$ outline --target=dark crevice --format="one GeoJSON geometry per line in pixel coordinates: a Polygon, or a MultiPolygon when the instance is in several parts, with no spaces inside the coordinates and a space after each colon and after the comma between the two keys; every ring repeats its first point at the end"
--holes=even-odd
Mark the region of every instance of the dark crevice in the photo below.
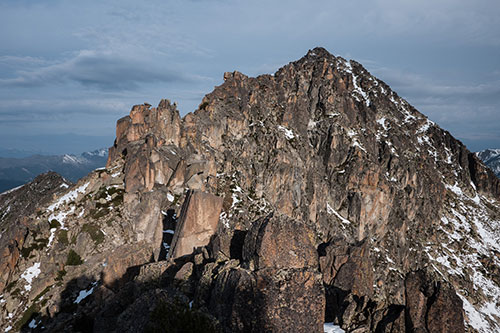
{"type": "Polygon", "coordinates": [[[162,224],[163,222],[163,229],[162,242],[160,245],[160,252],[159,256],[158,261],[165,260],[169,251],[169,247],[171,246],[173,238],[173,233],[167,231],[170,230],[175,231],[176,226],[177,222],[177,217],[174,209],[168,209],[163,217],[162,224]]]}
{"type": "Polygon", "coordinates": [[[477,171],[476,163],[477,163],[475,159],[474,160],[474,156],[471,152],[468,156],[468,167],[471,180],[477,188],[478,184],[478,182],[476,177],[477,171]]]}
{"type": "Polygon", "coordinates": [[[426,305],[425,322],[425,323],[427,330],[429,326],[428,323],[428,315],[430,307],[433,305],[437,298],[439,294],[441,287],[441,281],[440,283],[439,281],[435,283],[433,287],[433,293],[427,299],[426,305]]]}
{"type": "Polygon", "coordinates": [[[350,291],[346,291],[334,286],[325,286],[325,296],[326,300],[325,313],[325,322],[334,322],[342,324],[342,317],[349,303],[345,301],[347,297],[350,293],[350,291]]]}
{"type": "Polygon", "coordinates": [[[231,259],[235,259],[242,260],[243,258],[243,248],[245,237],[247,233],[247,231],[241,230],[235,230],[231,239],[230,246],[230,257],[231,259]]]}
{"type": "Polygon", "coordinates": [[[375,329],[375,333],[382,333],[387,332],[387,330],[388,326],[392,325],[401,315],[405,309],[405,305],[398,305],[392,304],[388,307],[386,315],[385,315],[382,319],[377,325],[375,329]]]}
{"type": "Polygon", "coordinates": [[[319,257],[323,257],[326,256],[326,249],[330,244],[330,242],[326,242],[328,243],[322,243],[318,246],[317,250],[318,254],[319,257]]]}

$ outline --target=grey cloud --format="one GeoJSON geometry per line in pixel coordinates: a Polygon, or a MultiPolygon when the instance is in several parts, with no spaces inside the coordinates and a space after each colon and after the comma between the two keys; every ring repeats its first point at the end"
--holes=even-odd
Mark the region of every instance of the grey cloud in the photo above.
{"type": "Polygon", "coordinates": [[[44,59],[39,57],[23,56],[17,56],[3,55],[5,56],[0,56],[0,64],[3,65],[18,67],[21,66],[35,66],[46,65],[50,63],[50,62],[44,59]]]}
{"type": "Polygon", "coordinates": [[[42,2],[5,0],[0,3],[0,29],[13,33],[0,35],[0,99],[0,133],[14,128],[28,122],[31,131],[72,126],[75,132],[85,133],[84,127],[95,128],[95,123],[107,121],[113,127],[116,119],[128,112],[133,104],[148,102],[154,105],[161,97],[177,101],[183,114],[196,108],[202,96],[222,81],[223,71],[239,70],[250,75],[273,72],[282,65],[299,58],[314,46],[324,46],[330,51],[359,61],[425,114],[453,133],[469,138],[492,137],[498,130],[500,102],[500,64],[497,56],[500,49],[500,2],[493,0],[474,2],[468,0],[418,1],[366,0],[347,1],[315,0],[292,0],[285,2],[262,0],[179,0],[138,2],[133,0],[89,1],[81,2],[50,0],[42,2]],[[454,74],[454,78],[446,79],[446,72],[454,74]]]}
{"type": "Polygon", "coordinates": [[[482,99],[487,98],[496,99],[500,99],[500,81],[492,81],[480,83],[468,82],[468,85],[463,84],[459,84],[436,82],[436,78],[426,77],[420,75],[409,73],[405,73],[401,71],[387,68],[376,68],[372,71],[382,79],[396,88],[398,93],[408,93],[415,97],[440,99],[445,98],[467,99],[474,98],[482,99]]]}
{"type": "Polygon", "coordinates": [[[110,54],[105,54],[93,51],[81,51],[75,57],[60,63],[52,65],[40,67],[36,69],[28,71],[19,71],[17,77],[6,79],[0,79],[0,84],[6,86],[33,87],[64,83],[71,81],[79,83],[85,86],[94,87],[107,90],[135,90],[141,83],[158,82],[168,83],[171,82],[185,82],[191,79],[187,76],[176,71],[165,68],[156,64],[151,65],[141,60],[122,58],[118,55],[110,54]]]}

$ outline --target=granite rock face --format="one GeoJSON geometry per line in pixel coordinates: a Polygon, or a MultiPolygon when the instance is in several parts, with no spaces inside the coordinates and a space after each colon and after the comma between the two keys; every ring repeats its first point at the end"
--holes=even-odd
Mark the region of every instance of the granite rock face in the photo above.
{"type": "Polygon", "coordinates": [[[4,283],[13,285],[3,293],[7,304],[0,307],[6,326],[26,327],[31,319],[37,328],[90,327],[98,331],[116,331],[132,322],[136,310],[152,319],[141,326],[158,327],[166,317],[172,326],[200,322],[222,332],[247,331],[322,331],[324,321],[333,322],[349,332],[489,332],[499,330],[500,264],[500,180],[465,146],[419,112],[358,63],[334,56],[318,47],[299,60],[282,67],[274,74],[250,78],[238,72],[224,74],[224,83],[205,96],[197,110],[181,119],[175,105],[164,99],[155,109],[148,104],[134,106],[130,114],[118,121],[115,144],[110,149],[106,170],[97,170],[50,202],[39,205],[40,214],[27,216],[19,251],[38,245],[35,229],[52,241],[16,263],[4,283]],[[29,293],[14,293],[27,285],[22,276],[39,269],[29,293]],[[21,303],[34,308],[31,314],[12,309],[21,303]],[[61,226],[48,223],[56,216],[61,226]]]}
{"type": "Polygon", "coordinates": [[[168,256],[174,259],[186,255],[191,254],[196,248],[205,246],[209,244],[211,238],[215,233],[222,207],[222,198],[208,193],[194,191],[187,194],[183,205],[181,209],[181,216],[176,228],[171,245],[172,250],[168,256]]]}

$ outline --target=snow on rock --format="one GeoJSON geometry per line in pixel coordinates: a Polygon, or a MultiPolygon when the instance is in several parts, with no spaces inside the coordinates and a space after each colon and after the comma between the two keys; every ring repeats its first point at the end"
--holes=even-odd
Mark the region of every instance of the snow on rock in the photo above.
{"type": "Polygon", "coordinates": [[[80,291],[78,296],[74,301],[73,303],[78,304],[84,299],[93,293],[94,289],[94,288],[97,284],[97,282],[93,282],[92,285],[92,287],[88,290],[85,289],[80,291]]]}
{"type": "Polygon", "coordinates": [[[74,201],[78,196],[81,193],[85,193],[85,191],[89,185],[91,183],[87,182],[79,187],[67,193],[61,197],[60,197],[58,201],[48,207],[48,211],[53,211],[59,207],[60,206],[68,202],[74,201]]]}
{"type": "Polygon", "coordinates": [[[31,290],[31,286],[33,279],[37,277],[41,272],[40,267],[40,263],[34,263],[34,265],[28,268],[21,274],[21,278],[23,278],[27,283],[28,284],[24,286],[26,291],[30,291],[31,290]]]}
{"type": "Polygon", "coordinates": [[[376,122],[381,125],[384,130],[384,131],[388,131],[389,129],[388,125],[386,123],[387,119],[384,117],[381,118],[376,121],[376,122]]]}
{"type": "Polygon", "coordinates": [[[328,214],[332,214],[339,218],[340,219],[342,223],[348,224],[352,223],[351,222],[342,216],[336,211],[327,203],[327,210],[328,214]]]}
{"type": "Polygon", "coordinates": [[[354,88],[353,92],[357,93],[352,95],[358,102],[362,102],[361,101],[358,97],[359,94],[363,99],[367,107],[371,104],[371,101],[367,92],[366,93],[358,83],[358,77],[355,73],[354,75],[353,69],[351,63],[346,61],[345,64],[345,70],[346,72],[351,74],[354,88]]]}
{"type": "Polygon", "coordinates": [[[352,140],[352,145],[353,147],[357,147],[366,153],[366,150],[359,141],[357,137],[358,134],[355,131],[351,129],[350,128],[347,132],[347,134],[352,140]]]}
{"type": "Polygon", "coordinates": [[[446,188],[455,195],[449,197],[448,207],[440,219],[441,223],[437,225],[437,234],[440,238],[437,245],[425,247],[425,251],[431,260],[432,265],[445,279],[453,281],[459,280],[466,276],[470,276],[471,280],[465,285],[457,286],[457,293],[463,302],[466,323],[480,333],[493,332],[500,332],[500,288],[491,277],[492,272],[488,272],[484,264],[485,260],[492,261],[496,266],[500,266],[500,259],[494,253],[500,253],[500,220],[496,217],[490,215],[488,207],[484,204],[489,200],[478,195],[473,184],[471,186],[475,193],[475,197],[467,196],[457,182],[453,185],[445,184],[446,188]],[[472,287],[466,287],[469,282],[472,287]]]}
{"type": "Polygon", "coordinates": [[[26,184],[23,184],[23,185],[16,187],[13,188],[4,192],[0,193],[0,196],[5,195],[21,188],[26,184]]]}
{"type": "MultiPolygon", "coordinates": [[[[75,207],[73,206],[67,211],[63,211],[56,213],[58,214],[52,213],[49,217],[49,221],[56,220],[58,221],[61,226],[61,229],[68,230],[65,226],[64,222],[67,216],[73,214],[75,211],[75,207]]],[[[48,251],[52,244],[52,242],[55,236],[55,232],[57,231],[57,228],[51,228],[50,231],[49,241],[47,245],[47,251],[48,251]]]]}
{"type": "Polygon", "coordinates": [[[168,193],[167,194],[167,200],[171,202],[173,202],[175,198],[174,197],[172,194],[168,193]]]}
{"type": "Polygon", "coordinates": [[[33,329],[37,327],[39,323],[40,322],[38,322],[34,319],[32,319],[28,325],[29,328],[33,329]]]}
{"type": "Polygon", "coordinates": [[[334,323],[324,323],[324,333],[345,333],[345,331],[338,326],[333,324],[334,323]]]}
{"type": "Polygon", "coordinates": [[[78,156],[66,154],[63,157],[62,163],[65,164],[79,165],[80,164],[86,164],[90,162],[89,160],[82,156],[78,156]]]}
{"type": "Polygon", "coordinates": [[[279,125],[278,124],[278,129],[283,132],[287,140],[291,140],[295,138],[295,135],[292,130],[289,129],[283,126],[279,125]]]}

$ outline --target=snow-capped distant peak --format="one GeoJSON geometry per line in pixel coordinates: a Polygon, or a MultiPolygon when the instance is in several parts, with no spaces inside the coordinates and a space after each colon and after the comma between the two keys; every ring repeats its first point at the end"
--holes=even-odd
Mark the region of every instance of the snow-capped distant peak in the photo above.
{"type": "Polygon", "coordinates": [[[482,160],[488,167],[490,167],[497,176],[500,177],[500,149],[485,149],[487,150],[480,151],[476,153],[476,156],[482,160]]]}
{"type": "Polygon", "coordinates": [[[79,164],[83,164],[88,162],[85,158],[81,157],[79,157],[72,155],[66,154],[64,155],[63,156],[63,163],[68,164],[74,164],[72,165],[79,164]]]}
{"type": "Polygon", "coordinates": [[[103,148],[92,151],[83,153],[86,155],[93,156],[106,157],[108,153],[108,149],[106,148],[103,148]]]}

